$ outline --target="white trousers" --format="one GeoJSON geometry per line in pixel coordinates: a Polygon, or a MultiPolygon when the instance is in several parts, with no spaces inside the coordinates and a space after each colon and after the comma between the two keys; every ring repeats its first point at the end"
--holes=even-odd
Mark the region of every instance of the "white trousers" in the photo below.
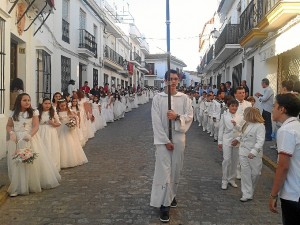
{"type": "Polygon", "coordinates": [[[213,129],[214,139],[217,140],[218,139],[219,125],[219,121],[217,118],[216,121],[213,121],[213,129]]]}
{"type": "Polygon", "coordinates": [[[210,131],[211,135],[214,135],[214,125],[213,118],[210,116],[208,119],[208,128],[209,126],[208,131],[210,131]]]}
{"type": "Polygon", "coordinates": [[[223,154],[222,171],[223,175],[222,178],[222,184],[223,182],[227,183],[231,181],[235,181],[236,175],[236,169],[238,161],[239,154],[238,152],[238,148],[236,147],[231,146],[223,145],[223,154]]]}
{"type": "Polygon", "coordinates": [[[262,168],[262,158],[258,156],[253,158],[254,159],[250,159],[246,156],[240,156],[242,155],[239,156],[241,168],[241,190],[244,198],[253,198],[254,191],[258,181],[262,168]]]}
{"type": "Polygon", "coordinates": [[[205,130],[209,131],[208,128],[208,118],[209,120],[208,114],[204,113],[203,118],[203,123],[202,121],[203,127],[203,131],[207,131],[205,130]]]}
{"type": "Polygon", "coordinates": [[[199,123],[199,107],[195,107],[194,110],[193,114],[194,112],[193,118],[194,116],[194,121],[198,121],[199,123]]]}
{"type": "Polygon", "coordinates": [[[150,205],[154,207],[160,207],[161,205],[165,206],[169,206],[176,195],[181,171],[183,166],[184,155],[185,143],[185,134],[177,135],[181,137],[176,137],[175,133],[173,136],[174,150],[170,151],[166,149],[165,145],[155,145],[156,149],[155,156],[156,156],[155,169],[152,187],[150,205]]]}
{"type": "Polygon", "coordinates": [[[199,124],[202,126],[204,126],[203,123],[204,114],[204,110],[199,108],[199,124]]]}

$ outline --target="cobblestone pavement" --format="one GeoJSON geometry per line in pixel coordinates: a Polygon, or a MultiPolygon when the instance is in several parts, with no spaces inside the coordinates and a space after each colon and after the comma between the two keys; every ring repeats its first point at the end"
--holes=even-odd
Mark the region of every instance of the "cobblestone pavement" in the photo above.
{"type": "MultiPolygon", "coordinates": [[[[89,160],[89,164],[61,171],[62,179],[61,185],[57,188],[39,193],[7,199],[0,208],[0,225],[73,225],[78,224],[101,225],[109,224],[118,225],[132,224],[143,225],[153,225],[160,224],[158,210],[149,206],[149,201],[155,162],[150,111],[150,102],[127,114],[125,119],[109,124],[107,128],[97,132],[96,137],[90,140],[84,148],[89,160]]],[[[268,198],[272,184],[273,172],[264,165],[262,173],[253,201],[245,203],[238,201],[241,196],[240,188],[230,188],[225,191],[221,191],[221,153],[216,150],[216,143],[194,123],[187,135],[187,145],[183,173],[177,196],[178,205],[177,209],[171,209],[171,225],[251,225],[281,224],[281,216],[270,213],[268,209],[268,198]]],[[[0,170],[4,169],[4,159],[0,163],[0,170]]]]}

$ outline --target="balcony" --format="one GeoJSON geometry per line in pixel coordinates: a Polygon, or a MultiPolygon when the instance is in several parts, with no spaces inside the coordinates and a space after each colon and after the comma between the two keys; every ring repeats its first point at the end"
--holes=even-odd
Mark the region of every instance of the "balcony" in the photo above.
{"type": "Polygon", "coordinates": [[[257,8],[258,8],[258,12],[262,12],[261,13],[258,17],[258,28],[263,32],[272,32],[277,30],[284,26],[290,20],[298,15],[299,15],[300,9],[300,1],[282,0],[268,0],[266,1],[259,1],[257,8]]]}
{"type": "Polygon", "coordinates": [[[258,27],[257,27],[259,16],[260,15],[256,4],[255,5],[256,0],[252,0],[242,14],[241,13],[240,20],[240,45],[243,47],[249,47],[253,46],[267,37],[267,33],[263,32],[262,33],[258,27]]]}
{"type": "Polygon", "coordinates": [[[142,41],[141,48],[141,52],[142,50],[144,54],[147,55],[150,53],[149,50],[149,45],[144,38],[142,41]]]}
{"type": "Polygon", "coordinates": [[[131,52],[130,56],[131,55],[130,61],[137,66],[141,66],[141,57],[135,52],[131,52]]]}
{"type": "Polygon", "coordinates": [[[23,32],[24,32],[29,30],[32,25],[36,22],[38,18],[41,20],[40,24],[34,28],[35,30],[33,34],[34,37],[41,28],[49,17],[52,12],[54,8],[54,0],[37,0],[25,1],[15,0],[13,1],[8,1],[13,4],[12,5],[8,12],[10,15],[13,10],[16,6],[18,12],[17,15],[16,20],[17,18],[16,24],[20,24],[24,23],[25,25],[25,18],[26,16],[29,22],[28,23],[26,22],[27,27],[21,26],[18,30],[20,36],[23,32]],[[20,10],[19,6],[22,7],[17,3],[23,3],[24,8],[20,10]]]}
{"type": "Polygon", "coordinates": [[[109,67],[118,71],[123,71],[124,69],[124,65],[125,61],[121,55],[120,55],[115,51],[108,46],[106,45],[104,49],[104,65],[105,65],[109,67]]]}
{"type": "Polygon", "coordinates": [[[87,31],[83,29],[79,29],[79,42],[78,53],[83,56],[88,58],[89,57],[97,57],[97,45],[95,41],[95,37],[87,31]]]}
{"type": "Polygon", "coordinates": [[[139,67],[139,70],[146,74],[149,74],[149,70],[148,69],[149,65],[145,62],[142,62],[141,65],[141,67],[139,67]]]}
{"type": "Polygon", "coordinates": [[[62,20],[62,40],[68,43],[70,43],[69,36],[69,23],[63,19],[62,20]]]}
{"type": "Polygon", "coordinates": [[[133,24],[130,24],[130,36],[136,44],[140,45],[141,43],[141,34],[137,27],[133,24]]]}
{"type": "Polygon", "coordinates": [[[215,59],[215,47],[216,46],[212,45],[207,53],[206,58],[207,56],[206,61],[206,66],[204,67],[203,72],[206,72],[211,71],[217,68],[221,62],[220,60],[215,59]]]}
{"type": "Polygon", "coordinates": [[[225,60],[232,54],[237,50],[241,48],[240,44],[239,43],[239,31],[240,25],[238,24],[227,24],[221,33],[215,44],[215,56],[216,60],[224,61],[225,60]]]}

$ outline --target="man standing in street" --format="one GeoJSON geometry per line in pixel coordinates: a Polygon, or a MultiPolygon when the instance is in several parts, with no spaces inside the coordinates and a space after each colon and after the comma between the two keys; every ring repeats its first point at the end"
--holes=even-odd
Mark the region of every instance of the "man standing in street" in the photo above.
{"type": "Polygon", "coordinates": [[[282,124],[277,133],[278,161],[278,166],[275,175],[269,201],[269,208],[271,212],[278,213],[277,208],[277,200],[279,195],[281,201],[282,217],[283,225],[300,225],[300,172],[300,124],[298,120],[298,116],[300,111],[300,100],[293,94],[289,93],[287,94],[280,94],[276,97],[276,101],[273,110],[273,120],[282,124]]]}
{"type": "Polygon", "coordinates": [[[81,87],[80,90],[85,92],[85,94],[91,93],[90,92],[90,87],[88,85],[88,81],[85,81],[84,84],[85,85],[81,87]]]}
{"type": "Polygon", "coordinates": [[[234,91],[232,87],[231,86],[231,82],[229,81],[228,80],[225,84],[226,90],[225,95],[228,96],[233,96],[234,98],[234,91]]]}
{"type": "Polygon", "coordinates": [[[272,141],[272,127],[271,114],[273,106],[274,98],[274,93],[271,87],[269,87],[269,80],[266,78],[264,78],[261,83],[264,90],[262,94],[258,92],[254,95],[257,97],[258,97],[260,102],[261,102],[261,106],[263,110],[262,115],[265,121],[266,134],[265,141],[272,141]]]}
{"type": "Polygon", "coordinates": [[[176,207],[177,203],[175,198],[179,181],[180,175],[183,165],[185,142],[185,134],[192,123],[193,117],[193,110],[190,98],[186,95],[180,92],[177,92],[176,88],[179,82],[179,76],[176,70],[171,70],[165,73],[165,78],[166,88],[164,92],[157,94],[153,99],[151,112],[152,118],[152,123],[154,135],[154,144],[156,148],[155,157],[156,155],[155,169],[152,188],[150,204],[151,206],[160,208],[160,220],[163,222],[169,222],[169,213],[170,207],[176,207]],[[171,103],[172,109],[168,111],[168,97],[167,82],[170,75],[171,97],[171,103]],[[172,122],[172,140],[169,139],[168,132],[169,132],[168,125],[170,119],[172,122]]]}

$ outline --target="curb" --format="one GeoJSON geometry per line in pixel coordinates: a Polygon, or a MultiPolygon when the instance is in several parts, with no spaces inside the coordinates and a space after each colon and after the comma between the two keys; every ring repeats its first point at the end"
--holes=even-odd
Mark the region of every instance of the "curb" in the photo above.
{"type": "Polygon", "coordinates": [[[1,187],[0,190],[0,206],[5,202],[8,196],[8,193],[7,192],[8,186],[5,185],[1,187]]]}
{"type": "Polygon", "coordinates": [[[264,155],[263,154],[263,158],[262,159],[264,164],[268,167],[274,172],[275,172],[277,167],[277,163],[272,160],[268,157],[264,155]]]}

